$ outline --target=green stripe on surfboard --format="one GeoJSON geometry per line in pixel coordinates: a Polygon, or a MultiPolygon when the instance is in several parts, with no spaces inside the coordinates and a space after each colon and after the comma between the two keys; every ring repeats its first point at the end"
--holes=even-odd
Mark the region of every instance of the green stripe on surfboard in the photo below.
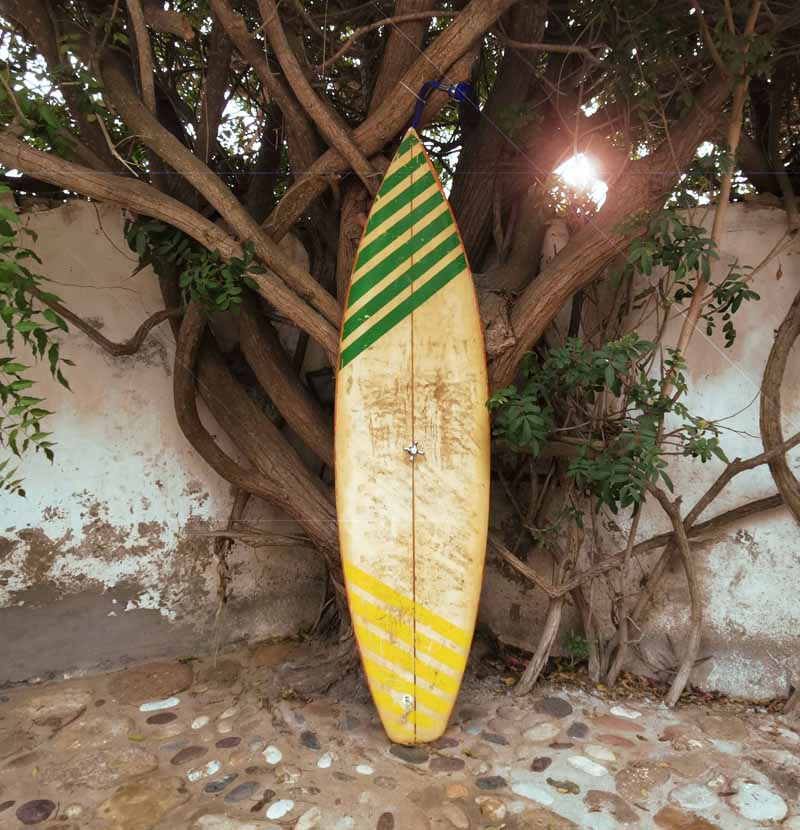
{"type": "Polygon", "coordinates": [[[449,212],[445,211],[418,231],[414,233],[410,240],[399,247],[372,269],[352,284],[349,294],[348,307],[350,307],[396,268],[416,253],[439,233],[453,225],[452,219],[449,212]]]}
{"type": "Polygon", "coordinates": [[[416,280],[423,276],[440,262],[444,256],[459,246],[459,237],[455,232],[446,238],[427,254],[409,268],[356,311],[346,318],[342,331],[342,339],[348,338],[352,332],[377,313],[390,301],[416,280]]]}
{"type": "Polygon", "coordinates": [[[399,323],[454,278],[464,271],[467,266],[465,257],[462,253],[452,262],[414,292],[391,311],[385,315],[355,341],[342,350],[340,362],[340,369],[344,367],[362,352],[399,323]]]}
{"type": "MultiPolygon", "coordinates": [[[[444,200],[438,189],[435,193],[420,204],[413,207],[409,213],[405,212],[392,224],[374,240],[361,249],[356,262],[356,270],[360,269],[384,249],[402,236],[405,232],[424,220],[427,215],[443,204],[444,200]]],[[[354,283],[354,287],[360,283],[363,278],[361,278],[354,283]]]]}
{"type": "Polygon", "coordinates": [[[415,134],[410,132],[403,140],[380,188],[376,203],[367,221],[365,236],[357,256],[354,272],[360,274],[351,284],[348,299],[348,308],[343,325],[340,364],[342,368],[405,319],[417,308],[469,267],[462,250],[459,255],[460,240],[445,198],[437,184],[436,174],[415,134]],[[398,242],[396,248],[385,255],[386,249],[398,242]],[[411,293],[403,296],[410,286],[411,293]]]}

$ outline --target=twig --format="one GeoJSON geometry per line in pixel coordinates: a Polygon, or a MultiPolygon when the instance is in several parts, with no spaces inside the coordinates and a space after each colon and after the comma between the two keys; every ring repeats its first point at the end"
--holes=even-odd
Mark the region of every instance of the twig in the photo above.
{"type": "Polygon", "coordinates": [[[606,677],[606,683],[610,686],[614,685],[621,671],[627,656],[627,652],[629,641],[629,620],[627,590],[628,568],[641,515],[641,510],[637,505],[629,532],[628,542],[625,549],[621,568],[620,582],[619,622],[617,636],[617,649],[614,659],[606,677]]]}
{"type": "Polygon", "coordinates": [[[138,173],[118,151],[112,140],[102,117],[98,116],[95,123],[97,124],[105,139],[110,152],[134,177],[138,178],[138,173]]]}
{"type": "Polygon", "coordinates": [[[709,29],[705,20],[704,14],[698,0],[690,0],[693,5],[704,42],[714,62],[723,74],[729,74],[729,69],[724,65],[719,52],[714,42],[709,29]]]}
{"type": "Polygon", "coordinates": [[[350,50],[354,42],[366,34],[384,26],[419,20],[428,19],[434,17],[454,17],[458,12],[439,10],[431,10],[408,13],[382,19],[359,28],[354,31],[336,53],[314,68],[318,71],[323,71],[340,59],[350,50]]]}
{"type": "MultiPolygon", "coordinates": [[[[720,190],[712,228],[711,239],[715,249],[719,250],[725,227],[732,185],[734,160],[742,129],[743,110],[748,88],[748,75],[744,74],[735,84],[727,137],[727,146],[730,157],[730,165],[722,175],[720,181],[720,190]]],[[[704,292],[701,285],[702,278],[698,271],[697,283],[680,332],[676,349],[680,354],[685,355],[700,316],[703,306],[704,292]]],[[[749,49],[749,37],[753,32],[762,0],[754,0],[744,32],[745,40],[742,50],[745,55],[749,49]]],[[[666,389],[671,391],[671,373],[667,379],[666,389]]]]}
{"type": "Polygon", "coordinates": [[[680,515],[680,497],[673,503],[661,489],[651,484],[646,488],[659,502],[672,523],[677,547],[682,559],[689,589],[690,601],[690,628],[683,659],[664,702],[671,708],[676,705],[685,688],[695,664],[699,648],[703,618],[702,599],[696,570],[683,521],[680,515]]]}
{"type": "Polygon", "coordinates": [[[135,37],[143,102],[152,113],[156,113],[156,104],[152,50],[143,10],[139,0],[127,0],[129,17],[135,37]]]}
{"type": "Polygon", "coordinates": [[[530,42],[520,41],[509,38],[503,34],[495,31],[491,33],[506,45],[516,49],[531,51],[556,53],[561,54],[578,54],[582,55],[595,65],[602,65],[602,61],[593,54],[592,50],[607,49],[607,44],[595,44],[589,47],[569,44],[560,44],[541,42],[530,42]]]}
{"type": "Polygon", "coordinates": [[[111,341],[78,315],[56,301],[50,300],[40,289],[30,288],[31,294],[85,334],[94,342],[101,346],[105,351],[114,356],[127,356],[135,354],[141,347],[149,332],[157,325],[170,318],[177,318],[182,313],[177,309],[164,309],[153,314],[142,323],[131,338],[121,343],[111,341]]]}

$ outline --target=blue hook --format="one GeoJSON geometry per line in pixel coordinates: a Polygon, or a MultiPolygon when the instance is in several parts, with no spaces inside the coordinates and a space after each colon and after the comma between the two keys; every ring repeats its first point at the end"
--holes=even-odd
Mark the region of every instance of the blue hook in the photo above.
{"type": "Polygon", "coordinates": [[[446,92],[455,102],[469,101],[469,94],[472,89],[472,85],[468,82],[461,82],[450,85],[445,84],[439,81],[430,80],[423,84],[417,97],[417,102],[413,118],[411,124],[411,128],[417,129],[422,113],[424,105],[430,92],[434,90],[440,90],[446,92]]]}

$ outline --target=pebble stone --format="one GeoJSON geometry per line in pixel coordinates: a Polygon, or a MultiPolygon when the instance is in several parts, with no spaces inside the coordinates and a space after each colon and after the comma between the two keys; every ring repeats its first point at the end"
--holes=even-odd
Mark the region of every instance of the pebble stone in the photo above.
{"type": "Polygon", "coordinates": [[[614,762],[617,758],[615,753],[606,747],[596,744],[589,744],[584,749],[585,754],[595,760],[607,762],[614,762]]]}
{"type": "Polygon", "coordinates": [[[227,794],[224,799],[226,803],[237,803],[250,798],[254,795],[259,786],[258,781],[247,781],[238,785],[227,794]]]}
{"type": "Polygon", "coordinates": [[[633,720],[638,719],[642,716],[641,712],[619,705],[620,706],[615,706],[610,709],[610,713],[615,716],[633,720]]]}
{"type": "Polygon", "coordinates": [[[478,796],[475,800],[479,807],[481,812],[485,819],[496,822],[503,821],[507,814],[507,809],[505,804],[497,799],[486,796],[478,796]]]}
{"type": "Polygon", "coordinates": [[[171,764],[177,766],[185,764],[195,760],[207,754],[207,748],[195,745],[181,749],[170,761],[171,764]]]}
{"type": "Polygon", "coordinates": [[[300,739],[302,744],[306,747],[313,750],[317,750],[321,749],[320,743],[315,733],[311,731],[307,730],[301,733],[300,739]]]}
{"type": "Polygon", "coordinates": [[[225,789],[238,777],[238,773],[229,773],[219,779],[209,782],[204,788],[204,792],[214,794],[221,792],[225,789]]]}
{"type": "Polygon", "coordinates": [[[483,731],[480,734],[483,739],[484,740],[490,743],[503,746],[507,746],[509,742],[505,736],[495,733],[483,731]]]}
{"type": "Polygon", "coordinates": [[[281,750],[277,747],[273,745],[268,745],[264,751],[263,755],[267,763],[273,765],[280,763],[283,757],[281,750]]]}
{"type": "Polygon", "coordinates": [[[374,769],[370,765],[366,764],[360,764],[355,767],[355,771],[360,775],[369,776],[374,773],[374,769]]]}
{"type": "Polygon", "coordinates": [[[554,724],[548,723],[542,723],[532,727],[525,731],[524,738],[529,741],[547,743],[557,736],[560,730],[554,724]]]}
{"type": "Polygon", "coordinates": [[[210,719],[207,715],[202,715],[194,719],[191,724],[191,728],[194,730],[200,730],[210,723],[210,719]]]}
{"type": "Polygon", "coordinates": [[[731,800],[734,807],[741,815],[748,819],[759,822],[778,822],[783,820],[788,812],[788,806],[782,797],[759,785],[751,783],[741,783],[738,791],[731,800]]]}
{"type": "Polygon", "coordinates": [[[538,786],[534,783],[526,781],[520,781],[513,783],[511,789],[513,793],[546,806],[551,805],[554,801],[554,797],[542,787],[538,786]]]}
{"type": "Polygon", "coordinates": [[[177,719],[177,715],[172,712],[160,712],[147,718],[147,723],[154,725],[161,725],[169,723],[177,719]]]}
{"type": "Polygon", "coordinates": [[[587,737],[589,733],[589,727],[585,723],[579,722],[573,722],[567,730],[567,736],[573,739],[583,739],[587,737]]]}
{"type": "Polygon", "coordinates": [[[567,701],[562,698],[553,696],[548,696],[538,700],[534,707],[536,711],[547,714],[560,719],[572,714],[574,708],[567,701]]]}
{"type": "Polygon", "coordinates": [[[321,769],[325,769],[329,768],[332,764],[334,757],[331,752],[326,752],[318,759],[317,763],[317,767],[321,769]]]}
{"type": "Polygon", "coordinates": [[[0,803],[0,813],[3,812],[13,806],[16,802],[13,800],[8,800],[0,803]]]}
{"type": "Polygon", "coordinates": [[[671,791],[669,797],[672,801],[687,810],[704,810],[708,809],[716,804],[718,800],[717,796],[707,787],[703,785],[694,784],[690,784],[671,791]]]}
{"type": "Polygon", "coordinates": [[[180,698],[176,697],[170,697],[165,699],[153,701],[149,701],[141,704],[138,709],[142,712],[147,712],[173,708],[180,704],[180,698]]]}
{"type": "Polygon", "coordinates": [[[418,745],[412,746],[408,746],[400,744],[392,744],[389,750],[390,754],[408,763],[416,765],[424,764],[428,761],[429,757],[427,750],[423,747],[418,745]]]}
{"type": "Polygon", "coordinates": [[[17,809],[16,814],[17,819],[24,825],[34,825],[46,821],[54,811],[56,806],[53,801],[45,799],[36,799],[24,803],[17,809]]]}
{"type": "Polygon", "coordinates": [[[241,737],[233,736],[232,737],[224,738],[219,740],[215,743],[215,747],[223,749],[230,748],[234,748],[240,745],[241,741],[241,737]]]}
{"type": "Polygon", "coordinates": [[[203,768],[189,770],[187,773],[187,779],[192,782],[214,775],[220,770],[221,766],[220,762],[215,760],[209,761],[203,768]]]}
{"type": "Polygon", "coordinates": [[[390,812],[385,812],[380,815],[376,826],[376,830],[394,830],[395,824],[394,815],[390,812]]]}
{"type": "Polygon", "coordinates": [[[609,773],[606,768],[583,756],[573,756],[567,759],[568,763],[577,769],[593,777],[601,777],[609,773]]]}
{"type": "Polygon", "coordinates": [[[462,770],[465,766],[465,762],[462,758],[458,758],[446,756],[434,756],[430,762],[429,769],[433,772],[448,773],[462,770]]]}
{"type": "Polygon", "coordinates": [[[552,759],[546,756],[541,756],[534,759],[531,764],[531,770],[535,772],[542,772],[546,770],[552,763],[552,759]]]}
{"type": "Polygon", "coordinates": [[[266,816],[268,819],[275,820],[280,819],[287,815],[294,807],[294,801],[290,799],[280,799],[269,806],[266,812],[266,816]]]}
{"type": "Polygon", "coordinates": [[[476,781],[477,788],[483,790],[493,790],[503,788],[507,786],[507,782],[505,778],[496,775],[494,776],[490,776],[479,778],[476,781]]]}
{"type": "Polygon", "coordinates": [[[322,814],[318,806],[313,806],[301,815],[295,826],[295,830],[312,830],[318,827],[322,818],[322,814]]]}

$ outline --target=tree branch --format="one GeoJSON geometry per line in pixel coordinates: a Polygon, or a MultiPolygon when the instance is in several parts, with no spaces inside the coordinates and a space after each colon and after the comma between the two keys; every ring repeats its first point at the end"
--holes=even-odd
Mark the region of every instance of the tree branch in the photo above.
{"type": "Polygon", "coordinates": [[[339,325],[340,307],[334,297],[317,283],[309,273],[292,262],[262,230],[220,178],[156,120],[138,99],[125,73],[114,58],[106,53],[101,63],[101,72],[108,96],[127,125],[143,142],[197,189],[224,218],[242,241],[251,241],[258,257],[271,268],[294,290],[322,314],[333,326],[321,344],[334,362],[338,349],[338,333],[334,327],[339,325]]]}
{"type": "Polygon", "coordinates": [[[48,299],[43,292],[35,287],[29,290],[41,302],[52,309],[82,332],[105,351],[114,356],[129,356],[135,354],[141,347],[147,336],[153,328],[168,319],[181,317],[181,312],[177,309],[166,309],[156,312],[146,319],[138,328],[132,337],[122,343],[118,343],[110,340],[79,316],[58,302],[48,299]]]}
{"type": "Polygon", "coordinates": [[[612,198],[608,199],[593,221],[577,234],[563,250],[549,262],[518,299],[511,314],[511,323],[516,339],[515,345],[496,359],[491,367],[492,383],[495,388],[505,386],[512,382],[517,367],[525,354],[537,342],[556,315],[575,292],[591,283],[602,269],[620,252],[631,238],[644,232],[644,223],[625,237],[619,233],[619,225],[633,214],[646,214],[662,206],[665,197],[672,189],[700,143],[715,127],[730,91],[731,81],[716,73],[701,89],[690,112],[671,132],[670,140],[665,142],[648,158],[630,163],[614,185],[612,198]]]}
{"type": "Polygon", "coordinates": [[[210,0],[210,7],[216,17],[220,20],[233,44],[245,62],[252,66],[260,81],[265,94],[273,99],[283,114],[288,137],[289,153],[294,168],[299,171],[305,171],[310,167],[319,151],[317,138],[305,114],[279,75],[270,70],[263,50],[248,29],[245,20],[231,8],[228,0],[210,0]]]}
{"type": "Polygon", "coordinates": [[[215,18],[213,21],[208,54],[208,60],[201,101],[201,113],[197,131],[196,154],[207,165],[217,149],[217,133],[226,101],[225,95],[228,85],[231,58],[233,53],[233,45],[219,20],[215,18]]]}
{"type": "Polygon", "coordinates": [[[298,378],[272,326],[262,315],[252,297],[246,297],[242,304],[240,314],[240,343],[244,355],[262,387],[281,414],[285,417],[302,441],[329,467],[333,468],[333,432],[329,418],[298,378]]]}
{"type": "MultiPolygon", "coordinates": [[[[793,346],[800,334],[800,293],[798,293],[788,311],[778,330],[767,360],[762,380],[760,406],[760,429],[764,447],[768,450],[773,450],[783,445],[781,392],[788,359],[793,346]]],[[[790,468],[784,452],[779,452],[768,461],[772,476],[778,489],[796,521],[800,524],[800,484],[790,468]]]]}
{"type": "Polygon", "coordinates": [[[587,47],[579,45],[542,42],[529,42],[512,39],[501,33],[494,31],[495,36],[505,45],[519,50],[561,54],[579,54],[595,65],[602,65],[602,60],[596,57],[592,50],[607,49],[606,44],[598,44],[587,47]]]}
{"type": "Polygon", "coordinates": [[[325,557],[332,579],[341,593],[343,584],[333,503],[320,484],[312,478],[295,452],[272,423],[247,396],[233,378],[216,350],[201,347],[206,321],[202,309],[194,301],[189,306],[182,322],[177,340],[173,386],[176,414],[181,429],[191,444],[220,476],[241,489],[280,507],[301,524],[312,541],[325,557]],[[222,451],[200,420],[196,404],[195,376],[204,399],[213,413],[237,445],[256,466],[256,470],[245,468],[222,451]]]}
{"type": "MultiPolygon", "coordinates": [[[[409,121],[416,105],[417,92],[425,81],[445,76],[455,61],[469,50],[472,45],[501,13],[513,5],[516,0],[471,0],[463,10],[399,79],[392,90],[362,124],[354,130],[353,136],[359,149],[368,158],[380,151],[409,121]]],[[[335,150],[329,148],[311,167],[305,177],[289,189],[265,223],[273,239],[280,239],[303,213],[311,202],[325,190],[331,177],[345,172],[348,168],[347,160],[335,150]]]]}
{"type": "Polygon", "coordinates": [[[696,661],[699,650],[703,618],[702,597],[695,566],[689,545],[684,523],[681,519],[679,507],[680,497],[673,503],[661,489],[649,483],[647,489],[659,502],[669,517],[673,526],[676,546],[681,556],[689,588],[690,602],[690,629],[682,662],[665,699],[665,703],[671,708],[676,705],[688,682],[696,661]]]}
{"type": "MultiPolygon", "coordinates": [[[[6,167],[22,170],[43,181],[50,182],[60,187],[161,220],[183,231],[211,251],[218,251],[223,258],[242,257],[244,253],[242,247],[216,225],[182,203],[160,192],[143,181],[125,177],[106,175],[31,148],[9,133],[0,131],[0,162],[6,167]]],[[[334,361],[338,348],[338,331],[304,302],[274,274],[268,272],[250,275],[259,287],[259,291],[273,306],[326,348],[334,361]]]]}
{"type": "Polygon", "coordinates": [[[263,25],[276,56],[290,85],[301,104],[317,126],[326,141],[344,157],[373,196],[378,189],[377,174],[354,141],[351,131],[332,108],[316,95],[294,54],[282,26],[274,0],[258,0],[263,20],[263,25]]]}
{"type": "Polygon", "coordinates": [[[154,114],[156,113],[156,104],[153,59],[150,41],[140,0],[127,0],[129,18],[134,34],[135,44],[138,56],[139,72],[143,100],[149,111],[154,114]]]}
{"type": "Polygon", "coordinates": [[[382,19],[356,29],[334,54],[316,67],[317,71],[323,71],[336,62],[348,52],[356,41],[370,32],[388,25],[396,26],[397,24],[415,21],[427,20],[433,17],[453,17],[455,12],[444,10],[430,10],[405,13],[382,19]]]}

